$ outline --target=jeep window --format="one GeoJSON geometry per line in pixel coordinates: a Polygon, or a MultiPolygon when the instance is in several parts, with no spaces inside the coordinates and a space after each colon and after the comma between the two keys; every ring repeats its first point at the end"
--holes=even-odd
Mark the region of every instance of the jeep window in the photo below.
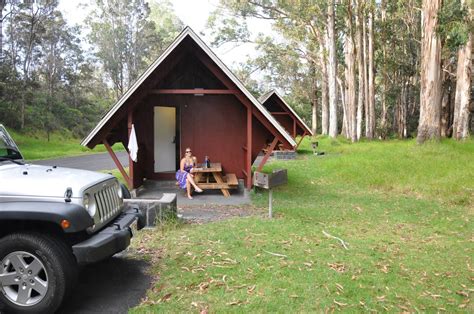
{"type": "Polygon", "coordinates": [[[11,159],[13,160],[18,159],[22,159],[22,157],[16,145],[6,131],[1,125],[0,127],[0,162],[2,158],[3,159],[11,159]]]}

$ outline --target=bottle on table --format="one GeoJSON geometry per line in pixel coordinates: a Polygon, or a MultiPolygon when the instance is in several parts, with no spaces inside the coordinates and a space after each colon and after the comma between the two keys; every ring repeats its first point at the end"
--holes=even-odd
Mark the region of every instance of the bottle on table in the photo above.
{"type": "Polygon", "coordinates": [[[209,168],[210,167],[209,163],[209,159],[208,156],[205,156],[204,163],[203,167],[205,168],[209,168]]]}

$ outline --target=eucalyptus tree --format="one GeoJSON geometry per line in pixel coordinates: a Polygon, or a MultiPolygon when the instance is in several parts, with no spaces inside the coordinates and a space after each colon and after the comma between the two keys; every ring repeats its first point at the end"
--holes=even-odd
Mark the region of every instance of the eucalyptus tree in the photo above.
{"type": "MultiPolygon", "coordinates": [[[[169,42],[171,37],[169,33],[176,34],[182,24],[167,22],[161,25],[157,34],[156,27],[159,17],[155,16],[154,20],[149,19],[151,11],[147,1],[143,0],[96,0],[91,13],[86,22],[90,29],[89,41],[94,49],[94,54],[112,84],[116,98],[120,97],[154,59],[159,55],[169,42]]],[[[161,11],[161,16],[169,21],[165,12],[169,15],[171,8],[164,6],[161,11]]]]}
{"type": "Polygon", "coordinates": [[[362,7],[363,1],[359,0],[355,0],[355,28],[356,56],[358,71],[358,89],[357,102],[356,125],[356,140],[360,140],[362,133],[362,127],[363,113],[365,97],[364,90],[365,92],[364,67],[364,61],[362,31],[362,25],[363,21],[362,12],[362,7]]]}
{"type": "Polygon", "coordinates": [[[423,5],[423,27],[421,57],[421,69],[420,82],[421,86],[420,99],[420,119],[418,129],[418,142],[422,143],[429,139],[438,139],[442,136],[448,136],[452,132],[456,139],[465,138],[469,135],[469,117],[470,113],[468,107],[471,77],[471,54],[470,49],[472,34],[472,11],[462,6],[460,0],[430,1],[424,0],[423,5]],[[448,106],[453,96],[455,96],[454,106],[448,106]],[[457,81],[454,93],[454,87],[453,80],[457,81]]]}
{"type": "Polygon", "coordinates": [[[375,136],[375,125],[376,127],[375,118],[375,77],[374,54],[374,37],[373,28],[374,20],[375,0],[370,0],[368,6],[368,48],[367,52],[368,66],[368,81],[367,88],[368,86],[367,102],[367,117],[366,121],[367,129],[366,137],[369,139],[373,139],[375,136]]]}
{"type": "Polygon", "coordinates": [[[329,0],[327,8],[327,36],[328,60],[328,65],[327,69],[328,79],[329,103],[329,136],[334,138],[337,137],[338,133],[337,106],[337,91],[336,87],[337,77],[337,66],[336,45],[335,22],[335,0],[329,0]]]}
{"type": "Polygon", "coordinates": [[[15,14],[11,15],[7,30],[10,50],[10,58],[13,70],[16,76],[20,79],[22,92],[18,94],[19,97],[17,101],[20,107],[19,114],[20,129],[25,128],[26,112],[26,108],[33,100],[32,93],[32,89],[36,79],[35,75],[38,65],[38,61],[41,57],[40,46],[45,30],[44,24],[52,16],[58,5],[57,1],[26,1],[21,3],[15,4],[17,6],[15,14]]]}
{"type": "Polygon", "coordinates": [[[11,6],[10,10],[7,11],[8,4],[10,3],[10,0],[0,0],[0,62],[3,58],[3,27],[5,19],[9,18],[7,17],[14,12],[12,10],[13,6],[11,6]],[[5,13],[3,12],[6,11],[5,13]]]}
{"type": "MultiPolygon", "coordinates": [[[[66,108],[70,106],[64,104],[65,98],[64,92],[68,89],[74,89],[75,87],[70,80],[73,75],[78,75],[78,67],[85,62],[79,36],[79,31],[78,27],[72,27],[67,24],[60,11],[55,10],[47,20],[43,23],[44,31],[39,48],[42,57],[38,61],[38,74],[40,83],[43,87],[44,95],[44,105],[40,110],[44,113],[35,117],[35,122],[41,122],[41,128],[45,130],[49,141],[50,133],[62,125],[66,125],[71,128],[75,126],[74,120],[68,121],[71,123],[63,123],[66,118],[65,112],[59,113],[57,109],[61,107],[66,108]]],[[[76,108],[79,101],[80,95],[75,95],[71,102],[76,108]]]]}
{"type": "MultiPolygon", "coordinates": [[[[312,105],[312,130],[316,131],[317,123],[318,103],[322,104],[322,132],[327,133],[329,118],[327,114],[328,94],[326,87],[332,83],[334,84],[329,92],[333,107],[337,106],[336,100],[335,77],[329,84],[327,66],[327,34],[326,29],[328,6],[327,1],[301,1],[296,4],[290,1],[277,1],[257,0],[253,1],[221,0],[219,8],[211,15],[208,24],[215,39],[214,45],[221,45],[227,42],[238,43],[255,42],[260,51],[270,51],[264,47],[264,43],[255,41],[248,29],[247,18],[254,18],[273,22],[273,30],[278,34],[278,38],[265,42],[270,43],[277,41],[281,42],[280,50],[270,49],[277,56],[281,57],[284,64],[284,57],[295,56],[300,59],[300,68],[293,73],[282,71],[278,73],[280,77],[273,79],[280,81],[283,76],[290,79],[298,76],[297,85],[306,84],[304,99],[312,105]],[[308,77],[301,81],[301,73],[308,77]],[[321,102],[317,99],[321,94],[321,102]],[[322,89],[320,94],[316,89],[322,89]]],[[[337,136],[337,110],[333,108],[332,121],[332,128],[336,130],[334,136],[337,136]]],[[[334,53],[329,63],[336,65],[336,54],[334,53]]],[[[264,70],[269,70],[276,63],[268,63],[264,70]]]]}
{"type": "Polygon", "coordinates": [[[344,56],[345,62],[345,72],[344,72],[346,84],[345,98],[346,110],[347,131],[348,137],[353,142],[358,141],[356,119],[357,115],[356,94],[356,85],[355,58],[356,54],[354,40],[353,13],[353,0],[346,0],[345,5],[347,11],[345,17],[345,23],[346,27],[345,34],[344,56]]]}
{"type": "Polygon", "coordinates": [[[150,12],[149,19],[154,23],[155,31],[155,36],[157,36],[154,47],[152,47],[152,54],[150,57],[154,58],[167,48],[167,47],[184,27],[183,23],[176,15],[173,9],[171,1],[167,0],[153,0],[149,2],[150,12]]]}
{"type": "Polygon", "coordinates": [[[458,140],[461,139],[467,139],[469,136],[469,120],[470,112],[469,108],[471,88],[472,74],[472,29],[474,26],[474,10],[472,6],[466,5],[466,1],[462,0],[461,2],[465,11],[465,19],[464,23],[460,25],[461,31],[461,36],[464,35],[463,40],[464,44],[460,43],[457,55],[457,61],[456,84],[454,108],[453,127],[453,137],[458,140]]]}

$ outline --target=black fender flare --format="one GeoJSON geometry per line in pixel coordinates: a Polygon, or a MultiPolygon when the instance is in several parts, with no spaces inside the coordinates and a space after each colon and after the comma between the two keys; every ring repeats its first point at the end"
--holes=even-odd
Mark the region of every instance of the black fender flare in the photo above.
{"type": "Polygon", "coordinates": [[[71,233],[83,231],[94,224],[94,221],[87,211],[80,205],[70,203],[50,202],[36,202],[12,202],[0,203],[0,222],[9,220],[26,221],[32,222],[37,221],[54,223],[61,228],[61,220],[68,220],[70,223],[70,227],[62,230],[67,233],[71,233]]]}

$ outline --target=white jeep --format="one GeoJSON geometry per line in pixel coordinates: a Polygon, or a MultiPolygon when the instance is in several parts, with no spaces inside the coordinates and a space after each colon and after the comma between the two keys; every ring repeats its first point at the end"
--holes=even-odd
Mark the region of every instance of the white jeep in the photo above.
{"type": "Polygon", "coordinates": [[[39,166],[25,163],[19,149],[4,127],[0,124],[0,313],[3,307],[9,312],[32,313],[50,313],[55,312],[74,285],[79,265],[97,262],[125,249],[129,246],[134,231],[142,228],[143,217],[138,209],[124,204],[123,197],[128,191],[111,175],[94,172],[49,166],[39,166]]]}

